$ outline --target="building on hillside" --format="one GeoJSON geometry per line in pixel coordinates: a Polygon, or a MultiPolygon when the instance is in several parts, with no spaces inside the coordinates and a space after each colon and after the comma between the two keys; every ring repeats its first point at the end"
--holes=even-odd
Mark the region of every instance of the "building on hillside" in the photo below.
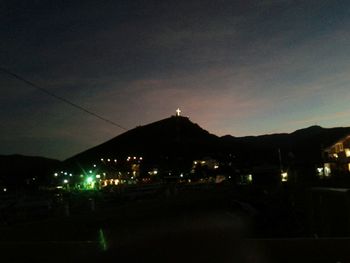
{"type": "Polygon", "coordinates": [[[318,175],[321,177],[328,177],[332,175],[337,175],[346,174],[350,172],[350,135],[345,137],[325,148],[323,151],[324,162],[323,167],[317,168],[318,175]]]}

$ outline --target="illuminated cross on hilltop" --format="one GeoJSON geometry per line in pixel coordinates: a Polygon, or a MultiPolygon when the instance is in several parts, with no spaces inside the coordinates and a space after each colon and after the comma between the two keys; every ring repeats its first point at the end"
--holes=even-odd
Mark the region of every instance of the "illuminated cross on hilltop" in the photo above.
{"type": "Polygon", "coordinates": [[[180,116],[181,110],[178,108],[176,111],[176,116],[180,116]]]}

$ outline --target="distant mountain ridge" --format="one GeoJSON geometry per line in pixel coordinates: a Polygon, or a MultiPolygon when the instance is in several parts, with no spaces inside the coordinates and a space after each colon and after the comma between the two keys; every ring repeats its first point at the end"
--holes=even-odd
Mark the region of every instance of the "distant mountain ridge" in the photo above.
{"type": "Polygon", "coordinates": [[[235,156],[237,162],[253,165],[259,163],[278,163],[278,151],[280,151],[284,160],[293,156],[293,162],[316,162],[321,160],[321,153],[322,149],[350,134],[350,127],[324,128],[317,126],[313,126],[288,133],[272,134],[256,136],[236,137],[229,135],[219,137],[208,132],[186,117],[173,116],[149,124],[132,129],[101,144],[80,153],[67,159],[62,163],[56,160],[38,157],[27,157],[18,155],[8,156],[0,156],[0,165],[7,168],[6,173],[23,174],[25,170],[33,172],[41,166],[42,173],[46,173],[47,168],[60,165],[82,164],[110,157],[143,156],[156,161],[167,158],[192,160],[209,156],[215,158],[220,158],[228,155],[235,156]]]}
{"type": "Polygon", "coordinates": [[[148,156],[154,158],[186,158],[191,159],[200,158],[205,156],[218,157],[228,154],[238,156],[237,161],[246,162],[248,159],[251,163],[264,162],[275,162],[279,160],[277,154],[280,150],[283,156],[292,155],[296,157],[296,161],[320,161],[321,157],[321,149],[350,134],[350,128],[323,128],[319,126],[313,126],[288,133],[273,134],[256,136],[236,137],[229,135],[219,137],[210,133],[191,121],[188,117],[173,116],[165,119],[132,129],[102,144],[87,150],[72,157],[67,159],[64,163],[85,162],[89,162],[110,156],[126,156],[131,155],[148,156]]]}

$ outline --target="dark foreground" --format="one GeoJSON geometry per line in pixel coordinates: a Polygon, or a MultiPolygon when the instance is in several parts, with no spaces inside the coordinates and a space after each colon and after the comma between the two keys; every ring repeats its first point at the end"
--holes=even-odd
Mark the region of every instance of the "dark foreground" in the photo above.
{"type": "Polygon", "coordinates": [[[11,226],[5,226],[0,229],[0,246],[1,262],[350,262],[350,238],[312,238],[308,237],[283,239],[279,238],[272,239],[254,238],[252,217],[233,209],[227,199],[227,193],[216,189],[206,190],[184,191],[175,196],[166,198],[161,197],[98,207],[96,212],[56,218],[29,223],[24,223],[11,226]]]}

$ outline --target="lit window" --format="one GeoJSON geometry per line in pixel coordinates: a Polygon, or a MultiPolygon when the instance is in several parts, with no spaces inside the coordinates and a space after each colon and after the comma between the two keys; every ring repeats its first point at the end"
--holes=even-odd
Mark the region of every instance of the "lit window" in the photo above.
{"type": "Polygon", "coordinates": [[[335,149],[336,153],[342,152],[344,150],[343,147],[343,143],[338,143],[335,145],[335,149]]]}
{"type": "Polygon", "coordinates": [[[350,150],[348,147],[347,149],[346,147],[345,152],[346,157],[350,157],[350,150]]]}
{"type": "Polygon", "coordinates": [[[324,166],[324,175],[327,177],[331,175],[331,170],[330,163],[325,163],[324,166]]]}

